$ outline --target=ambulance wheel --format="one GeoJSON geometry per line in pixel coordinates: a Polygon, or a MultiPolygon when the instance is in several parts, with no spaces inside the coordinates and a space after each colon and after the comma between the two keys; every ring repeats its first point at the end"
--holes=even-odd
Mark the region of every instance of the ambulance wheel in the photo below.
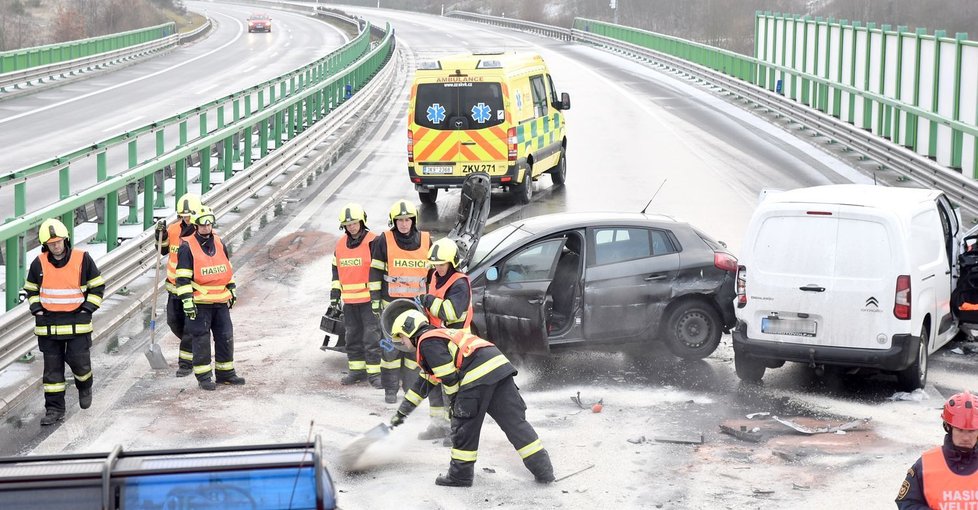
{"type": "Polygon", "coordinates": [[[521,204],[527,204],[531,201],[533,193],[532,179],[528,171],[524,178],[523,182],[511,188],[511,192],[516,201],[521,204]]]}
{"type": "Polygon", "coordinates": [[[564,149],[561,150],[559,161],[556,166],[549,171],[551,175],[553,186],[561,185],[565,183],[567,170],[566,165],[566,153],[564,149]]]}
{"type": "Polygon", "coordinates": [[[900,386],[904,391],[911,392],[919,388],[922,388],[926,385],[928,357],[927,353],[929,340],[929,328],[926,323],[921,332],[917,355],[913,363],[905,369],[897,373],[898,382],[900,386]]]}
{"type": "Polygon", "coordinates": [[[421,203],[431,205],[436,203],[437,198],[439,190],[437,188],[433,188],[426,192],[419,192],[419,196],[421,203]]]}

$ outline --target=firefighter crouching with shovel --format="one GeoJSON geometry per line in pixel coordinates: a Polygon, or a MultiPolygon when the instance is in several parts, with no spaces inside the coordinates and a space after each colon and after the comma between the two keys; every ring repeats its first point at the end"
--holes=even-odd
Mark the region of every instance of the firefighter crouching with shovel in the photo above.
{"type": "Polygon", "coordinates": [[[452,441],[451,462],[447,475],[439,475],[435,481],[436,485],[466,487],[472,486],[482,424],[487,413],[497,422],[522,459],[524,464],[540,483],[549,483],[555,480],[550,458],[533,428],[525,419],[526,406],[513,379],[517,371],[495,345],[479,337],[461,330],[438,328],[431,325],[425,315],[416,309],[409,309],[397,315],[385,330],[390,332],[395,347],[401,351],[415,353],[421,372],[390,421],[392,426],[400,425],[434,387],[440,383],[449,402],[452,441]]]}

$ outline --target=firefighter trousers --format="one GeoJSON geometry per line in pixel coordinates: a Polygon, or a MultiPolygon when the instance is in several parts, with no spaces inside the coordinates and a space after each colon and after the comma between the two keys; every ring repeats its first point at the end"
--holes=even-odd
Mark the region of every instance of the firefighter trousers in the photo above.
{"type": "Polygon", "coordinates": [[[381,362],[380,331],[378,319],[372,311],[370,302],[353,304],[343,304],[343,319],[349,372],[366,371],[367,375],[372,376],[381,375],[381,362]]]}
{"type": "Polygon", "coordinates": [[[79,391],[89,389],[93,386],[93,382],[90,352],[91,344],[91,333],[69,337],[61,337],[54,339],[38,337],[39,348],[43,355],[44,365],[43,369],[42,382],[45,398],[45,409],[65,412],[65,396],[66,388],[64,368],[67,363],[73,374],[76,387],[79,391]]]}
{"type": "Polygon", "coordinates": [[[495,420],[522,459],[525,466],[538,480],[553,480],[553,469],[549,456],[532,426],[525,419],[526,406],[511,375],[493,384],[486,384],[460,390],[454,400],[451,434],[453,445],[448,476],[453,479],[463,481],[473,480],[482,425],[487,414],[495,420]]]}
{"type": "Polygon", "coordinates": [[[219,304],[197,304],[197,315],[195,319],[187,319],[184,333],[185,337],[189,337],[193,346],[193,370],[197,380],[208,380],[212,378],[211,361],[211,336],[212,332],[215,349],[214,366],[217,381],[230,378],[236,375],[233,360],[233,331],[228,305],[220,302],[219,304]]]}
{"type": "MultiPolygon", "coordinates": [[[[418,377],[419,369],[414,355],[395,349],[388,351],[382,351],[381,374],[383,386],[386,391],[396,391],[399,386],[406,392],[418,377]]],[[[438,414],[443,415],[445,407],[443,394],[440,384],[431,389],[427,397],[431,411],[432,416],[438,414]]]]}
{"type": "Polygon", "coordinates": [[[191,368],[193,364],[193,349],[192,340],[185,337],[184,332],[186,320],[183,310],[182,302],[177,295],[168,292],[167,308],[166,312],[167,316],[167,323],[172,333],[180,340],[178,360],[178,366],[181,368],[191,368]]]}

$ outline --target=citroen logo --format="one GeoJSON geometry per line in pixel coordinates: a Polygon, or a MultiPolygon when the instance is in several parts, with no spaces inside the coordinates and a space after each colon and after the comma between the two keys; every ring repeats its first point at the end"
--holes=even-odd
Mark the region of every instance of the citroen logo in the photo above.
{"type": "Polygon", "coordinates": [[[877,308],[879,307],[878,305],[878,301],[875,297],[871,297],[866,300],[865,305],[867,307],[871,305],[877,308]]]}

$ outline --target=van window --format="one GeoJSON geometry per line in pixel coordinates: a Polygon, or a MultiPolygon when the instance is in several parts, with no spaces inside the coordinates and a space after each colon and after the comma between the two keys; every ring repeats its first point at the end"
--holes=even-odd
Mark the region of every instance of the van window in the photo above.
{"type": "Polygon", "coordinates": [[[417,125],[433,129],[446,130],[457,130],[480,129],[498,125],[505,120],[501,87],[499,83],[483,82],[420,83],[417,88],[414,121],[417,125]]]}
{"type": "Polygon", "coordinates": [[[753,248],[756,267],[762,273],[819,277],[843,277],[872,279],[885,278],[887,267],[879,262],[891,258],[890,241],[884,226],[877,222],[822,216],[768,217],[761,226],[753,248]]]}
{"type": "Polygon", "coordinates": [[[842,252],[837,252],[835,273],[836,277],[859,279],[883,279],[888,277],[888,265],[880,262],[892,260],[891,244],[889,236],[883,224],[873,221],[850,219],[839,219],[838,237],[835,246],[841,248],[842,252]]]}
{"type": "Polygon", "coordinates": [[[942,222],[936,210],[930,209],[913,217],[911,221],[911,251],[913,264],[917,266],[932,264],[943,256],[944,243],[942,222]]]}
{"type": "Polygon", "coordinates": [[[530,79],[534,108],[534,117],[542,117],[548,114],[548,107],[547,92],[543,76],[532,76],[530,79]]]}

